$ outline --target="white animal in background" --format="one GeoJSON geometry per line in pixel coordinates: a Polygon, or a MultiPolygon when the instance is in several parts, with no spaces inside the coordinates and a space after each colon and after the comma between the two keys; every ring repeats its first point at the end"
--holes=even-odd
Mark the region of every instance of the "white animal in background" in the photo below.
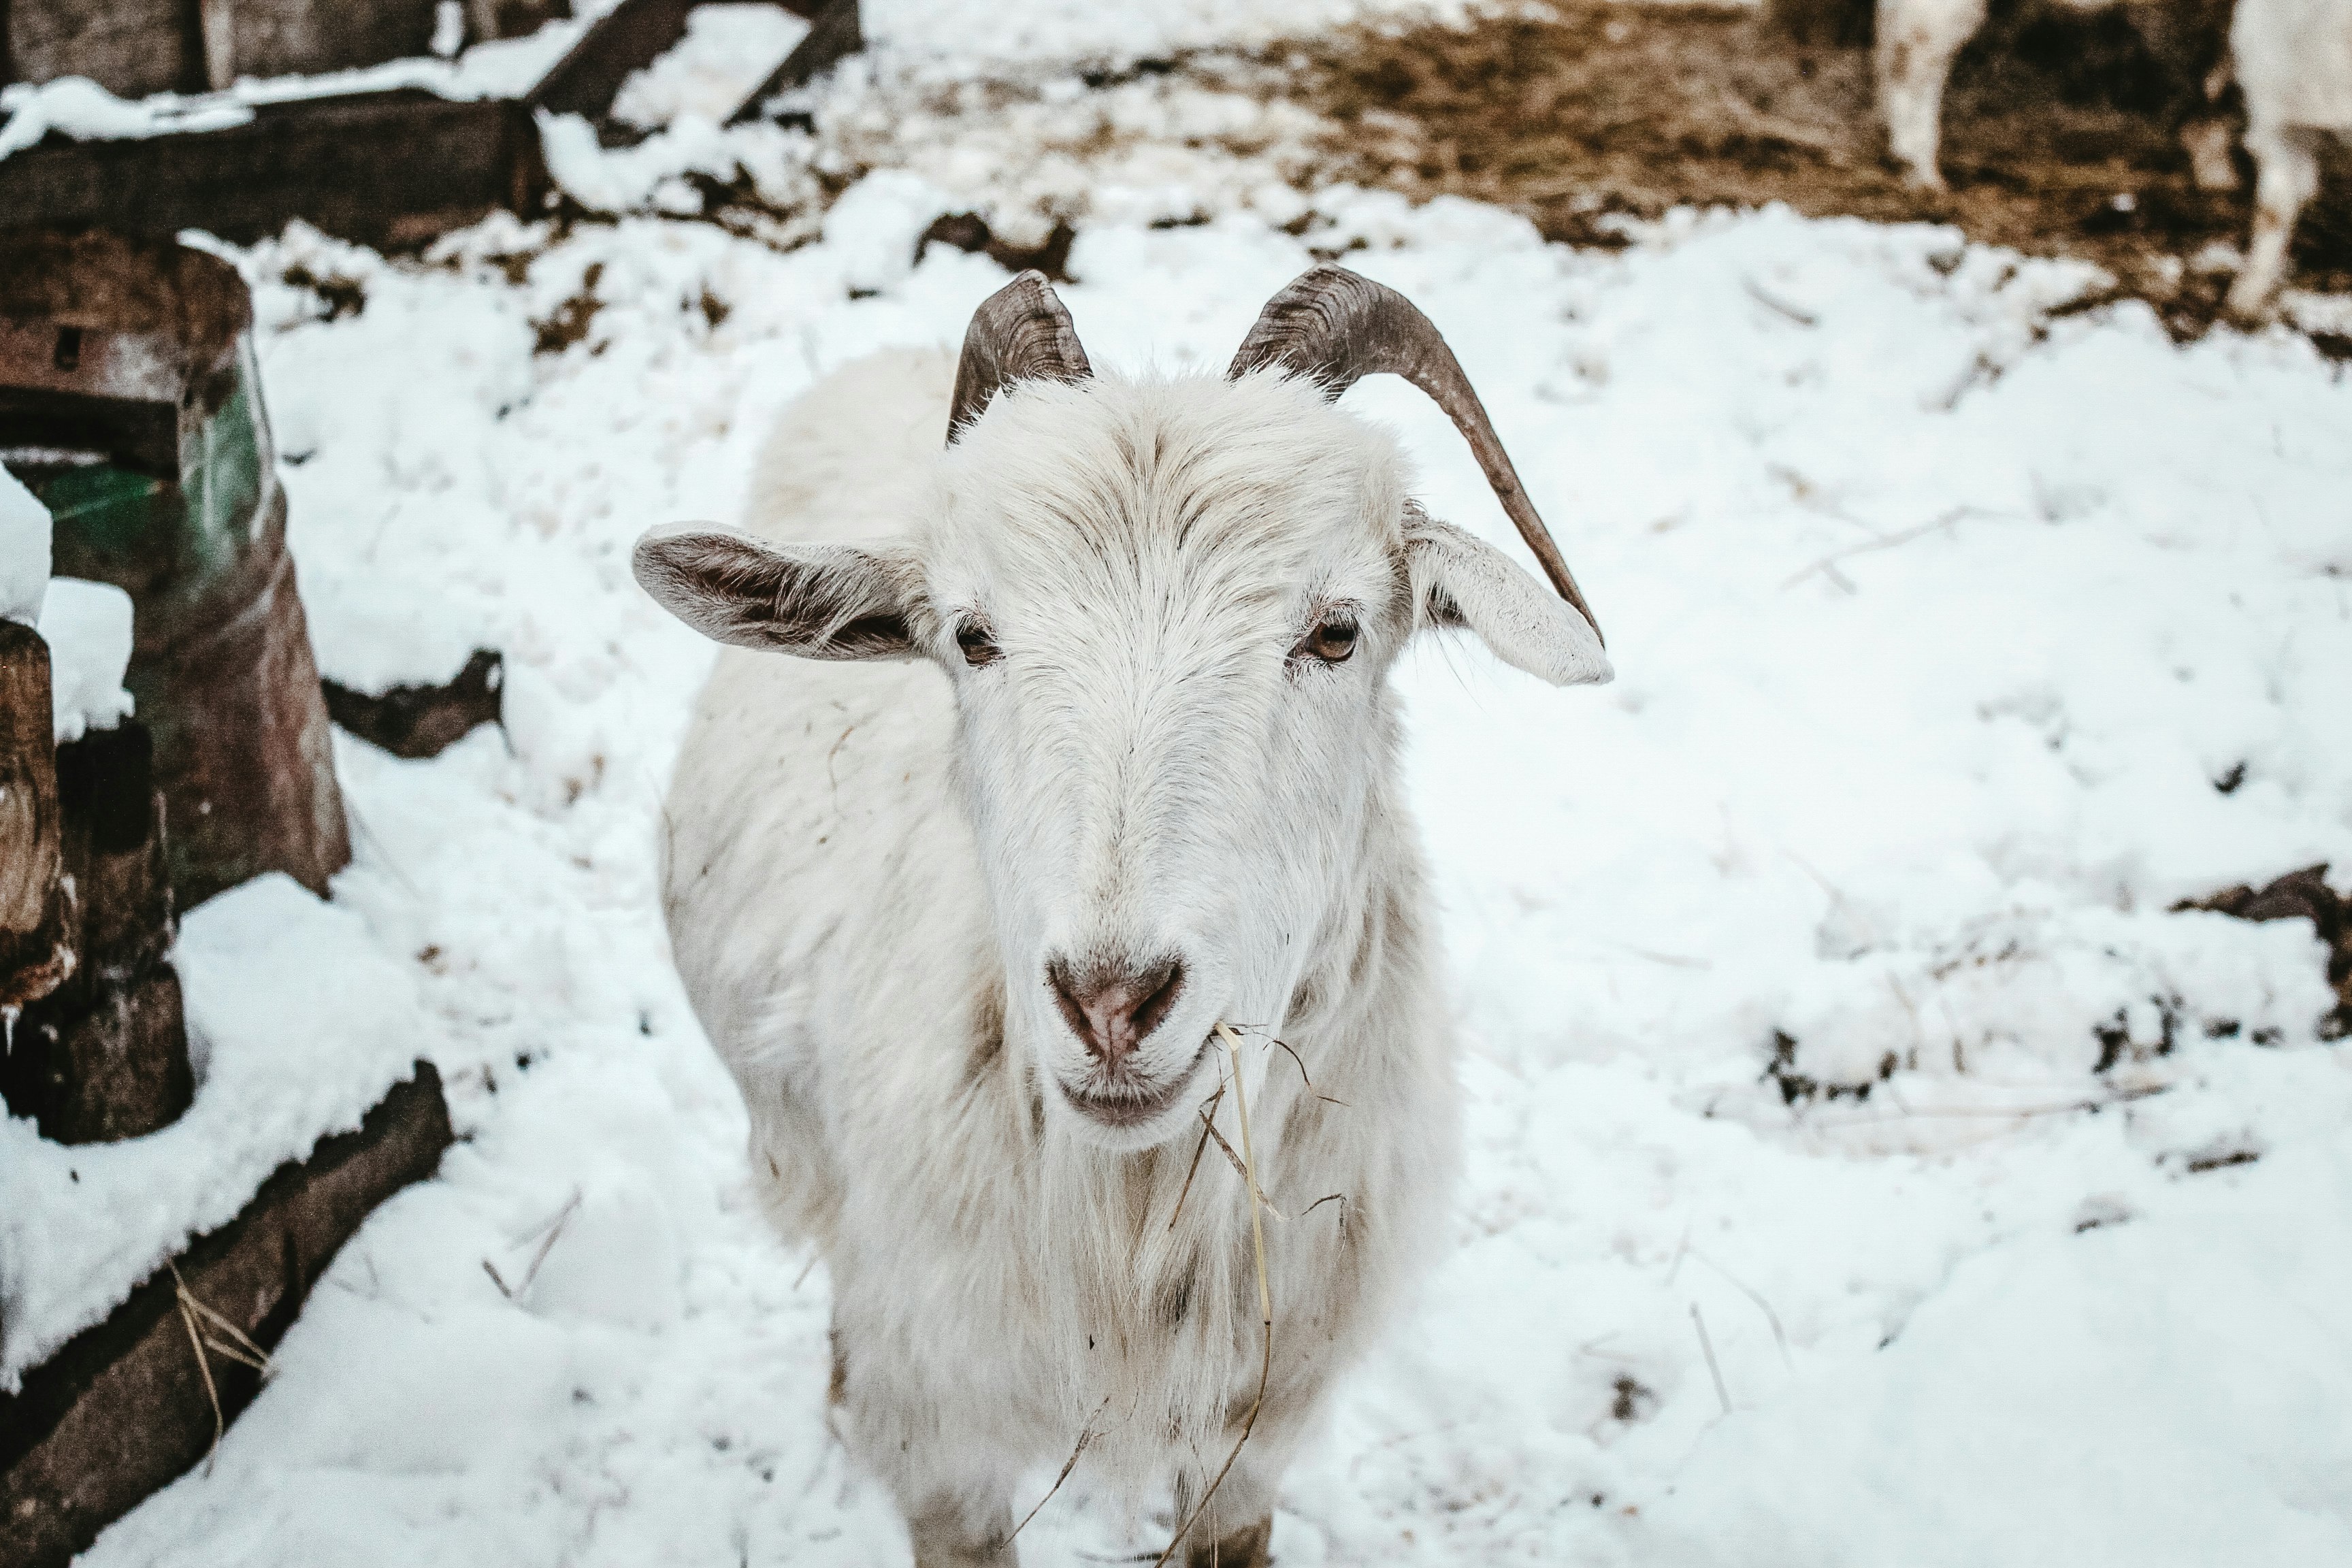
{"type": "Polygon", "coordinates": [[[2286,271],[2288,247],[2299,214],[2318,187],[2318,144],[2325,135],[2352,136],[2352,0],[2239,0],[2230,36],[2235,71],[2243,93],[2248,122],[2244,143],[2256,163],[2255,215],[2245,262],[2227,300],[2231,314],[2247,321],[2266,314],[2286,271]]]}
{"type": "MultiPolygon", "coordinates": [[[[1938,191],[1945,187],[1939,162],[1943,99],[1954,60],[1963,47],[1985,26],[1989,12],[1988,0],[1876,0],[1874,75],[1880,113],[1886,130],[1890,152],[1912,184],[1938,191]]],[[[2042,0],[2051,9],[2086,15],[2123,7],[2159,53],[2176,60],[2218,51],[2224,0],[2042,0]]],[[[2192,119],[2180,131],[2199,187],[2210,190],[2234,189],[2238,176],[2229,159],[2229,121],[2210,112],[2192,119]]],[[[2205,83],[2209,100],[2224,78],[2205,83]]],[[[2219,61],[2206,59],[2198,67],[2198,75],[2219,61]]]]}
{"type": "Polygon", "coordinates": [[[1457,1158],[1457,1094],[1418,842],[1401,799],[1391,665],[1417,633],[1465,626],[1507,661],[1559,685],[1610,679],[1600,637],[1463,373],[1432,324],[1402,297],[1337,268],[1319,268],[1273,299],[1223,379],[1097,374],[1043,276],[1024,273],[976,313],[961,355],[887,353],[836,373],[790,410],[761,462],[747,531],[660,531],[637,545],[638,581],[687,623],[730,645],[699,701],[669,797],[666,905],[680,974],[750,1105],[753,1167],[786,1234],[813,1239],[832,1270],[835,1429],[904,1508],[918,1564],[1013,1563],[1016,1483],[1073,1455],[1128,1496],[1173,1498],[1180,1561],[1263,1563],[1280,1476],[1337,1371],[1361,1349],[1440,1225],[1457,1158]],[[1451,414],[1559,593],[1414,504],[1394,441],[1330,404],[1350,382],[1378,371],[1407,375],[1451,414]],[[1220,1143],[1244,1150],[1243,1095],[1259,1176],[1273,1326],[1263,1343],[1249,1201],[1220,1143]]]}

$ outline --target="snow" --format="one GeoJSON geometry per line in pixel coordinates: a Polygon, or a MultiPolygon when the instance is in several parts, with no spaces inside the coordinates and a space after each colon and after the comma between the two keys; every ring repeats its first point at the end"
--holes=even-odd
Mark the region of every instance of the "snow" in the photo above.
{"type": "MultiPolygon", "coordinates": [[[[1412,295],[1454,341],[1609,633],[1617,685],[1563,695],[1444,641],[1407,661],[1408,779],[1433,858],[1464,1049],[1471,1157],[1446,1257],[1290,1474],[1275,1543],[1284,1563],[1891,1564],[2352,1560],[2352,1442],[2331,1401],[2352,1377],[2338,1308],[2352,1279],[2352,1055],[2319,1038],[2325,954],[2307,926],[2167,911],[2179,899],[2352,854],[2352,742],[2338,720],[2352,623],[2342,510],[2352,384],[2286,331],[2174,345],[2138,306],[2064,310],[2095,279],[1917,226],[1684,214],[1616,255],[1564,251],[1489,208],[1324,191],[1302,239],[1241,210],[1198,227],[1086,226],[1064,292],[1097,364],[1220,367],[1262,300],[1324,247],[1412,295]]],[[[646,524],[733,517],[764,422],[825,369],[884,343],[951,342],[1003,272],[978,256],[895,254],[944,193],[896,175],[835,206],[822,241],[783,255],[707,226],[632,219],[552,234],[497,221],[406,267],[300,233],[248,254],[303,584],[327,674],[437,679],[462,647],[505,649],[507,723],[418,763],[337,741],[358,858],[336,886],[334,961],[423,1003],[307,1013],[303,1074],[369,1054],[375,1086],[411,1050],[440,1063],[466,1142],[347,1246],[278,1352],[278,1373],[219,1454],[108,1532],[90,1563],[584,1563],[904,1561],[894,1510],[825,1434],[825,1273],[764,1232],[742,1171],[743,1111],[677,994],[655,906],[657,799],[708,649],[635,592],[625,552],[646,524]],[[296,262],[362,282],[365,309],[332,321],[276,277],[296,262]],[[535,354],[533,323],[582,299],[597,306],[578,342],[535,354]]],[[[1402,432],[1433,510],[1519,549],[1451,428],[1406,388],[1367,383],[1349,401],[1402,432]]],[[[1073,1481],[1022,1541],[1039,1564],[1140,1550],[1154,1530],[1073,1481]]]]}
{"type": "Polygon", "coordinates": [[[52,519],[46,506],[12,474],[0,467],[0,617],[33,624],[49,647],[55,737],[59,743],[79,738],[89,728],[110,729],[132,711],[131,698],[121,687],[131,647],[131,605],[127,594],[110,584],[50,577],[52,519]]]}
{"type": "Polygon", "coordinates": [[[80,739],[89,730],[110,730],[133,712],[133,700],[122,685],[133,641],[133,605],[129,595],[115,584],[55,577],[48,581],[37,628],[50,648],[55,738],[59,744],[80,739]]]}
{"type": "MultiPolygon", "coordinates": [[[[643,215],[553,230],[499,217],[404,264],[300,230],[245,254],[305,601],[322,673],[360,689],[445,679],[477,646],[506,652],[505,722],[420,763],[336,739],[356,853],[327,906],[273,879],[195,910],[179,953],[207,1058],[196,1109],[150,1140],[68,1152],[0,1125],[0,1375],[14,1377],[424,1056],[442,1068],[464,1142],[347,1246],[277,1352],[278,1374],[219,1453],[107,1533],[92,1564],[903,1562],[895,1510],[826,1435],[825,1271],[765,1231],[742,1170],[743,1110],[677,993],[655,898],[660,794],[709,649],[629,581],[627,546],[650,523],[734,518],[766,422],[824,371],[883,344],[954,342],[1002,269],[916,237],[941,213],[976,211],[1015,244],[1076,223],[1066,300],[1098,366],[1220,369],[1268,293],[1328,254],[1408,292],[1453,341],[1608,632],[1616,685],[1561,694],[1445,640],[1406,660],[1407,779],[1433,865],[1469,1103],[1469,1163],[1446,1256],[1290,1473],[1275,1542],[1283,1563],[1819,1565],[2352,1561],[2352,1346],[2336,1327],[2352,1279],[2352,1053],[2323,1037],[2326,953],[2305,921],[2249,925],[2176,903],[2323,861],[2352,868],[2352,737],[2339,717],[2352,651],[2352,380],[2288,331],[2173,343],[2142,306],[2083,307],[2101,278],[1921,226],[1678,212],[1615,254],[1564,251],[1495,209],[1312,184],[1320,121],[1205,75],[1082,82],[1074,71],[1426,11],[1391,0],[1062,0],[1010,13],[962,0],[867,0],[871,52],[806,99],[815,129],[719,128],[715,71],[778,21],[717,7],[629,90],[656,134],[610,150],[579,120],[541,121],[556,179],[593,213],[693,215],[701,175],[792,210],[747,237],[643,215]],[[284,273],[355,281],[365,305],[333,320],[284,273]]],[[[1348,397],[1404,438],[1432,510],[1521,552],[1456,435],[1415,393],[1381,380],[1348,397]]],[[[1154,1522],[1087,1493],[1081,1477],[1024,1534],[1029,1562],[1067,1564],[1156,1547],[1154,1522]]]]}
{"type": "Polygon", "coordinates": [[[615,94],[612,107],[615,120],[646,128],[667,125],[686,113],[720,123],[741,106],[809,33],[809,23],[773,4],[704,4],[688,12],[685,37],[646,68],[632,75],[615,94]]]}
{"type": "Polygon", "coordinates": [[[37,617],[50,571],[52,520],[47,509],[15,476],[0,467],[0,617],[32,623],[37,617]]]}
{"type": "Polygon", "coordinates": [[[423,1015],[410,970],[383,952],[356,911],[322,902],[282,875],[273,873],[219,896],[185,916],[173,956],[183,987],[197,1091],[194,1106],[168,1129],[113,1144],[63,1146],[40,1139],[29,1120],[0,1118],[0,1388],[10,1388],[74,1333],[100,1319],[190,1238],[233,1218],[277,1165],[306,1154],[321,1134],[352,1129],[415,1058],[435,1055],[436,1027],[423,1015]]]}

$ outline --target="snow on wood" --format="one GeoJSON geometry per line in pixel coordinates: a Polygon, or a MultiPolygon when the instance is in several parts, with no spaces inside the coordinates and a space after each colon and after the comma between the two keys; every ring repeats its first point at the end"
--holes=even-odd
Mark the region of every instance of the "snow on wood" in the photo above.
{"type": "Polygon", "coordinates": [[[122,684],[133,642],[133,607],[129,595],[113,584],[62,577],[50,580],[42,603],[37,628],[51,648],[55,736],[59,744],[79,739],[89,730],[110,729],[133,711],[134,703],[122,684]]]}

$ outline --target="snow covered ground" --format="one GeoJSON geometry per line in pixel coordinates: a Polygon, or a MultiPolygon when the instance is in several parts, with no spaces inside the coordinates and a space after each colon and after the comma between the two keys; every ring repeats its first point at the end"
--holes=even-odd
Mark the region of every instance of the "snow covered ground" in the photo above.
{"type": "MultiPolygon", "coordinates": [[[[2351,870],[2352,381],[2286,331],[2176,346],[2138,305],[2076,310],[2085,270],[1964,246],[1950,231],[1759,215],[1675,217],[1618,255],[1568,252],[1489,208],[1325,191],[1299,239],[1233,181],[1135,200],[1128,156],[1055,174],[1096,193],[1062,291],[1097,365],[1221,368],[1262,300],[1324,248],[1411,294],[1454,342],[1609,632],[1617,685],[1561,694],[1501,669],[1472,644],[1431,644],[1405,667],[1412,785],[1443,898],[1471,1119],[1451,1249],[1292,1476],[1274,1544],[1283,1563],[1738,1565],[2351,1563],[2352,1053],[2320,1037],[2331,996],[2310,927],[2167,911],[2179,900],[2329,859],[2351,870]],[[1180,196],[1212,222],[1150,227],[1180,196]]],[[[348,1245],[277,1353],[278,1374],[218,1455],[111,1530],[92,1564],[858,1564],[905,1561],[894,1510],[825,1434],[825,1272],[763,1232],[745,1183],[742,1110],[677,992],[653,900],[657,799],[708,649],[637,594],[625,552],[645,525],[733,515],[765,421],[822,372],[884,343],[952,342],[1002,270],[913,237],[940,207],[939,163],[853,188],[818,243],[782,254],[708,226],[635,217],[557,237],[499,221],[402,266],[299,233],[247,254],[305,601],[325,674],[361,687],[447,677],[477,644],[506,651],[506,722],[422,763],[337,742],[357,853],[318,941],[366,948],[368,1028],[312,1033],[322,1079],[390,1062],[383,1017],[443,1069],[464,1142],[348,1245]],[[365,290],[356,315],[281,279],[295,265],[365,290]]],[[[1519,549],[1450,426],[1407,388],[1368,383],[1349,404],[1403,432],[1433,510],[1519,549]]],[[[1158,1538],[1074,1481],[1023,1537],[1033,1563],[1113,1560],[1158,1538]]]]}

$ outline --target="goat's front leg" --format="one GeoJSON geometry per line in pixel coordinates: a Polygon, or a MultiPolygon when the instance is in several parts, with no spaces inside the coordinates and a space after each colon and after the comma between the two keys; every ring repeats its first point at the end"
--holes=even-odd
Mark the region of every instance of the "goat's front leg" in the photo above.
{"type": "Polygon", "coordinates": [[[1940,121],[1943,97],[1952,63],[1959,49],[1984,25],[1988,0],[1878,0],[1874,65],[1879,110],[1886,130],[1890,152],[1913,186],[1941,191],[1945,184],[1939,167],[1940,121]]]}
{"type": "Polygon", "coordinates": [[[916,1370],[864,1342],[837,1310],[832,1336],[833,1363],[828,1401],[834,1432],[861,1464],[887,1481],[899,1504],[909,1534],[914,1568],[1017,1568],[1010,1506],[1011,1470],[1001,1445],[990,1445],[971,1412],[946,1407],[916,1370]]]}
{"type": "Polygon", "coordinates": [[[2288,247],[2301,209],[2316,189],[2318,171],[2313,134],[2290,129],[2258,127],[2250,129],[2245,141],[2257,163],[2255,215],[2246,258],[2227,300],[2228,313],[2242,322],[2254,322],[2266,315],[2287,269],[2288,247]]]}
{"type": "MultiPolygon", "coordinates": [[[[1244,1449],[1223,1481],[1208,1498],[1173,1560],[1192,1568],[1266,1568],[1271,1562],[1272,1517],[1289,1443],[1261,1427],[1244,1449]],[[1257,1447],[1261,1437],[1269,1439],[1264,1448],[1257,1447]]],[[[1193,1514],[1208,1478],[1204,1476],[1180,1477],[1175,1496],[1177,1521],[1193,1514]]]]}

